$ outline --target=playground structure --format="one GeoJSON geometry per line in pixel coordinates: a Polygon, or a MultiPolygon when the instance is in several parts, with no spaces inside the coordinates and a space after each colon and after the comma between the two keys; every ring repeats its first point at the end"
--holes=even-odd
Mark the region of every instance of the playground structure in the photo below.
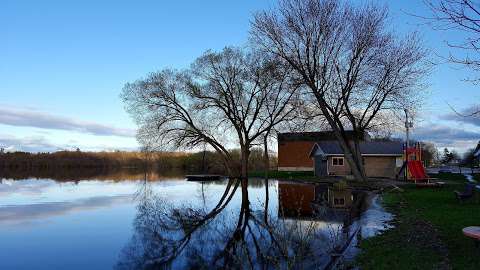
{"type": "Polygon", "coordinates": [[[422,159],[422,154],[421,143],[417,142],[414,147],[404,147],[404,167],[406,168],[405,173],[405,178],[407,181],[410,180],[417,182],[418,181],[425,181],[429,179],[424,166],[422,159]]]}
{"type": "Polygon", "coordinates": [[[430,178],[426,172],[422,159],[422,151],[421,144],[417,142],[414,147],[404,147],[404,163],[400,171],[399,170],[399,175],[404,173],[404,179],[407,181],[413,181],[418,188],[429,187],[442,187],[446,183],[439,181],[430,181],[433,180],[437,180],[434,178],[430,178]]]}
{"type": "Polygon", "coordinates": [[[397,177],[398,179],[403,173],[403,178],[408,181],[423,181],[428,180],[428,176],[425,169],[422,159],[422,153],[421,144],[417,142],[414,147],[409,147],[406,145],[404,145],[403,154],[403,164],[401,168],[398,172],[397,177]]]}
{"type": "Polygon", "coordinates": [[[409,113],[407,109],[405,109],[405,118],[406,138],[406,142],[404,146],[404,152],[403,159],[404,157],[404,162],[400,170],[397,175],[397,179],[400,174],[404,173],[404,177],[406,181],[413,180],[415,183],[420,182],[426,183],[428,185],[431,178],[427,175],[424,165],[422,161],[422,148],[420,143],[416,142],[414,147],[409,147],[410,139],[410,130],[413,126],[413,122],[409,121],[409,113]]]}

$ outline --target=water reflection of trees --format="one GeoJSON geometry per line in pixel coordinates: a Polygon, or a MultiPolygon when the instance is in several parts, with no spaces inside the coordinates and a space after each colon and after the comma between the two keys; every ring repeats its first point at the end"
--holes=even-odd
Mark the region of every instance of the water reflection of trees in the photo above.
{"type": "Polygon", "coordinates": [[[134,222],[135,231],[130,243],[124,248],[116,269],[162,269],[176,268],[203,269],[222,268],[279,269],[318,268],[325,263],[325,255],[333,245],[324,241],[337,241],[336,237],[326,236],[315,221],[275,218],[269,210],[269,183],[264,181],[265,201],[258,207],[254,207],[249,203],[248,180],[231,179],[227,183],[215,206],[209,209],[204,205],[196,206],[190,205],[174,206],[150,190],[147,182],[140,188],[137,197],[139,202],[137,215],[134,222]],[[239,207],[227,207],[238,199],[240,203],[239,207]]]}
{"type": "Polygon", "coordinates": [[[44,169],[34,170],[10,169],[0,170],[0,178],[16,180],[32,179],[50,179],[61,182],[73,182],[89,180],[102,180],[125,181],[133,181],[145,179],[145,175],[149,181],[166,180],[173,180],[185,177],[184,176],[184,172],[180,171],[164,171],[150,170],[146,172],[142,169],[137,169],[133,168],[129,169],[121,169],[85,168],[80,169],[74,168],[68,169],[44,169]]]}

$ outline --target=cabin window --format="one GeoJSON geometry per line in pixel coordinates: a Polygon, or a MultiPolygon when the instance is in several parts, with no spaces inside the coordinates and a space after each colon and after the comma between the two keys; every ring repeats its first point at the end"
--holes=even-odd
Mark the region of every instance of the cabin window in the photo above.
{"type": "Polygon", "coordinates": [[[344,158],[342,157],[333,157],[332,160],[332,165],[335,166],[343,166],[344,164],[344,158]]]}

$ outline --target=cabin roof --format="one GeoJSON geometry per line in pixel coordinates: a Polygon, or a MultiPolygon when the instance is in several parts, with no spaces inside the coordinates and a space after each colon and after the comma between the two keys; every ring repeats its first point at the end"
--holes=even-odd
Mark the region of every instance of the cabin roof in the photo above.
{"type": "MultiPolygon", "coordinates": [[[[324,141],[332,141],[337,139],[332,131],[322,131],[318,132],[298,132],[282,133],[278,133],[278,142],[301,141],[309,141],[313,142],[324,141]]],[[[360,140],[367,140],[371,137],[366,132],[362,132],[360,136],[360,140]]],[[[345,131],[347,138],[351,139],[356,135],[352,130],[345,131]]]]}
{"type": "MultiPolygon", "coordinates": [[[[391,142],[367,141],[361,141],[360,144],[360,152],[364,155],[376,155],[383,156],[381,155],[390,156],[403,156],[403,143],[395,141],[391,142]]],[[[342,155],[344,154],[342,150],[338,141],[318,141],[313,147],[310,156],[327,155],[342,155]]]]}

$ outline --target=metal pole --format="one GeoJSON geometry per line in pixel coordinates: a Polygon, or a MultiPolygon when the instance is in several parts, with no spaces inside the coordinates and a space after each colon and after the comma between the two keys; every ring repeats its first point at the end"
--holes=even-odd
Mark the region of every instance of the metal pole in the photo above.
{"type": "MultiPolygon", "coordinates": [[[[408,109],[403,110],[405,111],[406,118],[405,122],[406,132],[406,146],[408,152],[409,144],[409,129],[410,125],[408,117],[408,109]]],[[[408,159],[408,154],[407,156],[407,161],[408,159]]]]}
{"type": "Polygon", "coordinates": [[[408,170],[409,152],[409,124],[408,113],[408,109],[404,109],[405,114],[406,118],[405,120],[406,136],[406,142],[405,147],[406,145],[405,154],[405,166],[406,164],[405,171],[405,180],[409,181],[408,180],[408,170]]]}

